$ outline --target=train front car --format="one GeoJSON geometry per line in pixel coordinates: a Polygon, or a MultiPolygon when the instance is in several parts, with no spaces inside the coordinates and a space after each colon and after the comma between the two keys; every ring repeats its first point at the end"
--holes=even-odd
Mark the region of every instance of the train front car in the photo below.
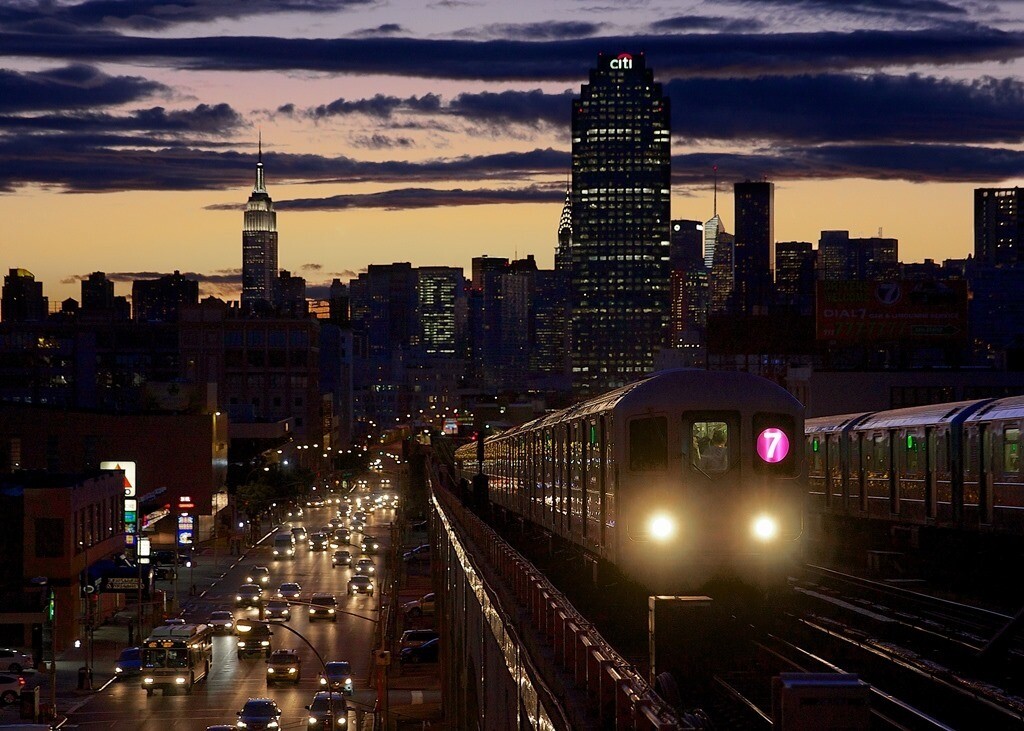
{"type": "MultiPolygon", "coordinates": [[[[626,575],[657,593],[694,592],[719,579],[769,587],[783,581],[796,551],[801,531],[804,499],[803,408],[789,393],[767,380],[744,373],[690,370],[663,372],[487,439],[483,464],[492,502],[579,546],[585,552],[616,565],[626,575]]],[[[467,445],[456,456],[465,469],[475,467],[474,449],[467,445]]]]}
{"type": "Polygon", "coordinates": [[[783,582],[798,548],[805,499],[802,405],[780,386],[747,373],[681,370],[662,373],[643,382],[623,396],[612,411],[617,444],[618,502],[616,564],[655,592],[677,593],[697,591],[716,581],[734,581],[769,588],[783,582]]]}

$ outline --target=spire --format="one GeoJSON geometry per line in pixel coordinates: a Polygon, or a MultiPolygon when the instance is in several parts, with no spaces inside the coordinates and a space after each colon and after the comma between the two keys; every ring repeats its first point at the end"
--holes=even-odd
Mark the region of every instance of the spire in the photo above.
{"type": "Polygon", "coordinates": [[[253,191],[255,193],[264,193],[266,192],[262,159],[262,140],[261,131],[260,129],[258,141],[258,160],[256,168],[256,179],[253,191]]]}
{"type": "Polygon", "coordinates": [[[713,166],[714,176],[714,209],[713,207],[714,216],[717,216],[717,165],[713,166]]]}
{"type": "Polygon", "coordinates": [[[560,241],[564,236],[567,238],[571,237],[572,228],[571,191],[570,185],[567,181],[565,200],[559,222],[558,233],[560,241]]]}

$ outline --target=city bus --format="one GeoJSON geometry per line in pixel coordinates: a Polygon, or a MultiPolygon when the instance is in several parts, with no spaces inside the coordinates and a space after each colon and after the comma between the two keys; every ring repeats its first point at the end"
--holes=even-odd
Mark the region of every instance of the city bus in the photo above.
{"type": "Polygon", "coordinates": [[[212,628],[205,624],[186,624],[182,625],[168,625],[156,627],[142,645],[141,684],[149,697],[156,688],[161,688],[165,694],[182,689],[189,695],[194,685],[208,674],[212,660],[212,628]]]}

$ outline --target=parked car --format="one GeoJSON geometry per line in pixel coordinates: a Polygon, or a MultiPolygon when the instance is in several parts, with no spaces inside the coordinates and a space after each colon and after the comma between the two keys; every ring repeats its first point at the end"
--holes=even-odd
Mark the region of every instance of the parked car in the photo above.
{"type": "Polygon", "coordinates": [[[351,696],[354,691],[350,663],[342,661],[330,661],[325,664],[327,674],[321,673],[319,683],[322,688],[333,691],[340,691],[347,695],[351,696]]]}
{"type": "Polygon", "coordinates": [[[401,650],[400,655],[400,663],[404,664],[409,663],[421,663],[438,662],[440,644],[438,638],[434,638],[414,647],[408,647],[401,650]]]}
{"type": "Polygon", "coordinates": [[[12,673],[19,673],[28,668],[34,667],[33,659],[31,655],[16,649],[6,648],[0,648],[0,667],[12,673]]]}
{"type": "Polygon", "coordinates": [[[435,629],[413,629],[404,631],[400,640],[400,646],[401,650],[416,647],[428,641],[440,637],[435,629]]]}
{"type": "Polygon", "coordinates": [[[357,560],[354,569],[357,575],[361,574],[363,575],[372,576],[375,572],[375,567],[372,559],[366,558],[361,558],[357,560]]]}
{"type": "Polygon", "coordinates": [[[325,592],[317,592],[312,595],[309,610],[309,620],[311,622],[317,619],[328,619],[335,623],[337,619],[337,601],[334,594],[325,592]]]}
{"type": "Polygon", "coordinates": [[[332,567],[341,566],[351,566],[352,558],[350,551],[346,550],[336,550],[332,556],[332,567]]]}
{"type": "Polygon", "coordinates": [[[425,615],[433,615],[435,608],[435,593],[427,593],[419,599],[408,602],[402,605],[403,610],[406,616],[413,618],[419,617],[425,615]]]}
{"type": "Polygon", "coordinates": [[[9,705],[18,701],[21,691],[24,687],[26,682],[24,678],[18,675],[0,674],[0,702],[4,705],[9,705]]]}
{"type": "Polygon", "coordinates": [[[264,612],[265,621],[288,621],[290,618],[290,610],[288,602],[280,599],[274,599],[267,602],[264,612]]]}
{"type": "Polygon", "coordinates": [[[115,676],[119,678],[130,677],[140,674],[141,670],[141,648],[137,647],[131,647],[122,650],[114,667],[115,676]]]}
{"type": "Polygon", "coordinates": [[[254,729],[260,729],[279,728],[282,712],[273,699],[267,698],[249,698],[241,710],[237,712],[238,720],[237,728],[254,729]]]}
{"type": "Polygon", "coordinates": [[[280,598],[289,599],[297,599],[300,597],[302,589],[298,583],[292,582],[286,582],[281,584],[277,592],[277,596],[280,598]]]}
{"type": "Polygon", "coordinates": [[[220,610],[216,610],[211,613],[207,621],[215,633],[229,633],[233,630],[234,622],[234,617],[232,611],[220,610]]]}
{"type": "Polygon", "coordinates": [[[267,682],[268,686],[279,681],[287,680],[297,685],[301,678],[301,658],[295,649],[280,649],[273,652],[267,662],[267,682]]]}
{"type": "Polygon", "coordinates": [[[355,575],[350,578],[347,585],[347,591],[348,595],[361,594],[367,594],[372,597],[374,590],[374,586],[372,581],[368,575],[355,575]]]}
{"type": "Polygon", "coordinates": [[[270,573],[269,567],[263,566],[254,566],[250,571],[246,579],[246,583],[257,584],[264,586],[269,585],[270,573]]]}

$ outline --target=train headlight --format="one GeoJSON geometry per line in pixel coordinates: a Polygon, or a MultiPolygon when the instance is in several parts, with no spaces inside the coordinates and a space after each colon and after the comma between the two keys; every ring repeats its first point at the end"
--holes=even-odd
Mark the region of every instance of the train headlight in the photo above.
{"type": "Polygon", "coordinates": [[[670,516],[663,514],[659,514],[652,517],[648,524],[648,530],[651,537],[655,540],[664,542],[670,540],[675,536],[677,528],[675,520],[670,516]]]}
{"type": "Polygon", "coordinates": [[[759,540],[766,542],[773,540],[778,534],[779,530],[779,526],[776,519],[767,515],[760,515],[752,522],[752,531],[754,536],[759,540]]]}

